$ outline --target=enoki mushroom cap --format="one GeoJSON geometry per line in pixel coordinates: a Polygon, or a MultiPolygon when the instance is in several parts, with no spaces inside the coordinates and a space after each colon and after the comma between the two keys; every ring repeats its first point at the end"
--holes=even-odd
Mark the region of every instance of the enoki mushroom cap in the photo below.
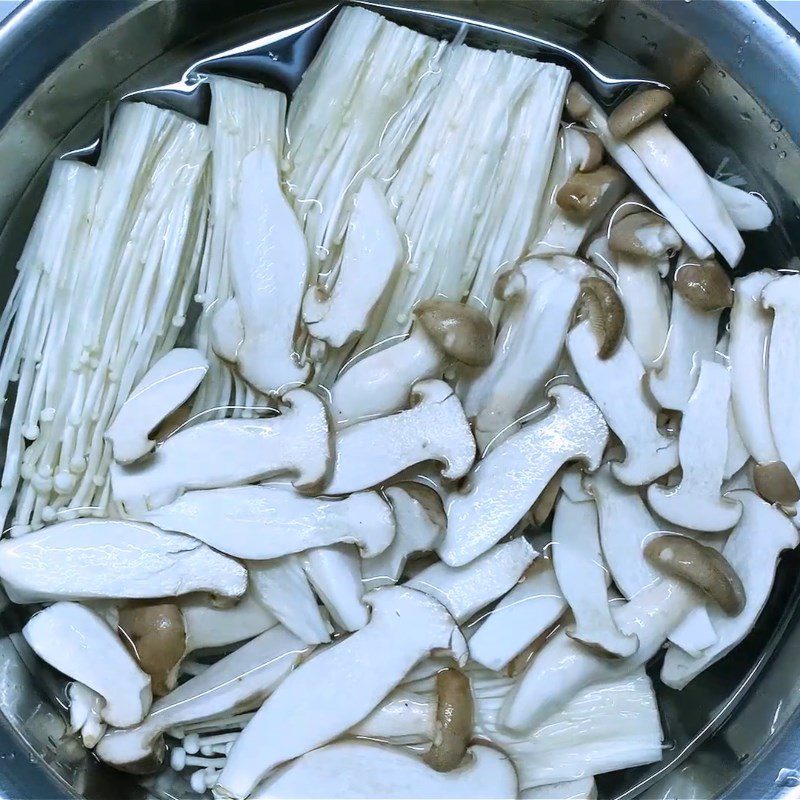
{"type": "Polygon", "coordinates": [[[487,315],[475,308],[458,302],[443,300],[427,300],[418,304],[414,310],[414,314],[419,323],[431,339],[442,352],[460,362],[470,366],[485,366],[491,361],[494,338],[494,329],[487,315]]]}
{"type": "Polygon", "coordinates": [[[610,115],[608,121],[609,129],[615,138],[624,139],[635,130],[658,116],[662,115],[674,102],[674,97],[668,90],[657,88],[637,92],[617,106],[610,115]]]}

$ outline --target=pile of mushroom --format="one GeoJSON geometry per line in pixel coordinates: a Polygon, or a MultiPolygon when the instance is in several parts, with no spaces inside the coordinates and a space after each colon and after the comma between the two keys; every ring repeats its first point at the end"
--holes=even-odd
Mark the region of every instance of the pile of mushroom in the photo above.
{"type": "MultiPolygon", "coordinates": [[[[769,226],[772,213],[759,197],[711,179],[663,120],[674,98],[665,87],[645,87],[626,98],[609,114],[560,67],[423,37],[361,8],[343,8],[291,102],[284,142],[284,96],[234,79],[211,79],[210,172],[195,181],[212,199],[206,250],[167,258],[199,259],[199,321],[186,324],[181,348],[156,348],[153,332],[119,398],[116,374],[93,388],[105,413],[68,445],[108,504],[85,509],[28,498],[28,483],[45,498],[76,463],[59,463],[45,427],[29,458],[11,447],[3,488],[36,505],[30,523],[0,542],[0,581],[12,602],[35,605],[22,635],[35,654],[71,682],[68,735],[77,735],[105,763],[136,774],[187,770],[191,789],[226,800],[277,797],[591,797],[596,774],[660,760],[662,736],[655,689],[644,668],[664,647],[662,683],[679,690],[742,642],[765,606],[782,551],[798,545],[800,454],[795,395],[800,389],[800,275],[766,269],[731,280],[745,246],[740,232],[769,226]],[[482,74],[491,82],[482,125],[472,125],[462,88],[482,74]],[[101,423],[102,448],[87,437],[101,423]]],[[[65,383],[75,352],[56,364],[43,338],[38,353],[6,355],[0,379],[19,378],[17,400],[40,406],[65,383]],[[30,389],[29,358],[43,376],[30,389]]],[[[21,273],[9,339],[16,344],[57,299],[39,297],[29,268],[21,273]]],[[[31,239],[37,248],[68,185],[59,167],[31,239]]],[[[108,337],[130,336],[139,300],[109,318],[108,337]]],[[[59,407],[40,421],[80,429],[82,393],[73,410],[59,407]]],[[[91,220],[63,246],[97,246],[91,220]]],[[[189,297],[182,278],[163,307],[184,309],[189,297]]],[[[145,211],[129,247],[153,232],[145,211]]]]}

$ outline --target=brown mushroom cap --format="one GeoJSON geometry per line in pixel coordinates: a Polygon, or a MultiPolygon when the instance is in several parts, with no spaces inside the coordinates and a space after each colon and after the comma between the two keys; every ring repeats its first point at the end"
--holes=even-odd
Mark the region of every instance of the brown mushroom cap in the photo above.
{"type": "Polygon", "coordinates": [[[614,288],[609,282],[598,277],[588,277],[581,280],[581,291],[577,307],[577,319],[588,319],[599,343],[598,355],[601,360],[605,360],[615,353],[624,335],[626,317],[624,307],[614,288]]]}
{"type": "Polygon", "coordinates": [[[684,580],[717,603],[725,613],[734,616],[740,613],[744,608],[746,600],[745,590],[740,579],[728,561],[715,549],[704,545],[689,537],[676,534],[667,534],[657,536],[649,541],[644,548],[645,557],[657,568],[667,574],[684,580]]]}
{"type": "Polygon", "coordinates": [[[570,85],[566,95],[565,108],[570,117],[578,121],[584,121],[592,108],[591,96],[581,85],[573,81],[570,85]]]}
{"type": "Polygon", "coordinates": [[[727,272],[722,268],[716,260],[711,259],[683,264],[676,270],[673,283],[674,289],[683,299],[699,310],[707,312],[719,311],[732,305],[733,301],[733,292],[730,279],[727,272]]]}
{"type": "Polygon", "coordinates": [[[484,366],[491,362],[494,340],[494,328],[487,315],[475,308],[458,302],[445,300],[428,300],[420,303],[414,308],[414,314],[419,323],[436,345],[448,356],[469,366],[484,366]]]}
{"type": "Polygon", "coordinates": [[[608,239],[610,249],[614,252],[638,258],[661,258],[681,247],[682,242],[678,234],[666,220],[657,214],[647,211],[639,211],[617,220],[611,229],[608,239]]]}
{"type": "Polygon", "coordinates": [[[458,668],[447,668],[437,673],[436,678],[438,701],[434,737],[430,748],[424,757],[425,764],[440,772],[448,772],[460,766],[472,737],[474,706],[469,678],[458,668]]]}
{"type": "Polygon", "coordinates": [[[800,501],[800,489],[793,475],[786,464],[782,461],[775,461],[756,464],[753,469],[753,483],[758,494],[768,502],[787,506],[791,506],[800,501]]]}
{"type": "Polygon", "coordinates": [[[581,130],[580,132],[586,143],[586,152],[584,157],[578,167],[579,171],[588,173],[593,172],[601,166],[605,152],[600,138],[595,134],[589,131],[581,130]]]}
{"type": "Polygon", "coordinates": [[[153,694],[161,697],[174,687],[177,676],[177,668],[185,654],[186,646],[186,635],[183,616],[177,605],[165,604],[134,606],[120,610],[118,623],[123,640],[139,663],[143,671],[150,675],[153,694]]]}
{"type": "Polygon", "coordinates": [[[604,165],[592,172],[577,172],[562,185],[556,194],[556,203],[562,210],[580,219],[587,219],[595,209],[602,201],[607,192],[615,191],[617,197],[621,194],[626,180],[624,175],[617,169],[608,165],[604,165]]]}
{"type": "Polygon", "coordinates": [[[656,89],[640,90],[628,98],[615,108],[608,118],[609,129],[614,137],[624,139],[635,130],[661,114],[674,103],[674,97],[667,89],[656,89]]]}

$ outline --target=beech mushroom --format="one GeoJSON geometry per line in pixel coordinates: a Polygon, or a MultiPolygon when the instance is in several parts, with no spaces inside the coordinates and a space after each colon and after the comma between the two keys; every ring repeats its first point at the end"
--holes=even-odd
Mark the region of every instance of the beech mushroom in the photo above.
{"type": "Polygon", "coordinates": [[[613,136],[620,139],[624,139],[635,130],[653,119],[660,118],[667,109],[673,105],[674,98],[669,90],[660,88],[655,88],[637,92],[627,98],[614,109],[608,118],[608,127],[613,136]]]}
{"type": "Polygon", "coordinates": [[[605,360],[615,353],[624,336],[626,319],[624,306],[613,286],[607,281],[598,277],[588,277],[581,280],[581,291],[577,311],[578,319],[588,319],[599,343],[598,355],[601,360],[605,360]]]}
{"type": "Polygon", "coordinates": [[[78,681],[71,681],[66,689],[69,699],[70,733],[80,733],[82,744],[88,749],[93,749],[104,735],[107,729],[106,723],[102,721],[101,712],[106,702],[103,697],[93,690],[78,681]]]}
{"type": "Polygon", "coordinates": [[[436,674],[437,707],[434,734],[431,746],[423,758],[424,762],[437,771],[446,773],[456,769],[462,763],[473,734],[473,702],[469,678],[457,668],[449,667],[436,674]]]}
{"type": "Polygon", "coordinates": [[[579,172],[572,176],[558,191],[556,195],[556,202],[563,211],[577,218],[582,219],[592,216],[599,220],[619,198],[623,194],[625,182],[624,177],[620,172],[609,165],[605,165],[591,172],[579,172]],[[613,202],[608,202],[607,194],[611,185],[615,186],[613,202]]]}
{"type": "Polygon", "coordinates": [[[470,366],[485,366],[491,359],[494,331],[489,318],[477,309],[457,302],[442,300],[428,300],[420,303],[414,309],[415,323],[409,336],[403,340],[362,358],[343,370],[331,388],[331,412],[335,421],[342,425],[392,413],[406,406],[411,386],[422,379],[440,377],[448,361],[455,360],[470,366]]]}
{"type": "Polygon", "coordinates": [[[552,386],[547,395],[555,401],[555,407],[542,419],[527,424],[495,448],[474,467],[469,476],[464,490],[455,492],[449,497],[446,506],[448,525],[445,537],[438,549],[442,561],[451,566],[461,566],[476,558],[509,532],[528,511],[557,470],[567,461],[582,460],[590,471],[597,468],[608,438],[608,429],[597,406],[584,394],[571,386],[552,386]]]}

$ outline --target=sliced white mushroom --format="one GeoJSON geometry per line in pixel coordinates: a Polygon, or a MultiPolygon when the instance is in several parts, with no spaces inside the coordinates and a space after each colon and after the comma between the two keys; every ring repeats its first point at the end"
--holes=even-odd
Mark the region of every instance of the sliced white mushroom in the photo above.
{"type": "Polygon", "coordinates": [[[329,641],[331,632],[320,612],[315,595],[310,585],[299,556],[295,555],[288,555],[279,559],[248,562],[250,589],[257,600],[274,615],[290,631],[306,644],[316,644],[329,641]]]}
{"type": "Polygon", "coordinates": [[[567,336],[567,347],[578,374],[611,428],[617,435],[625,448],[625,459],[621,462],[614,462],[611,468],[615,477],[626,484],[634,486],[649,483],[673,469],[678,463],[677,441],[662,434],[658,429],[656,410],[645,392],[643,381],[645,373],[641,360],[627,339],[623,337],[615,353],[604,359],[599,358],[597,338],[587,319],[574,327],[567,336]]]}
{"type": "Polygon", "coordinates": [[[612,656],[629,657],[638,647],[636,636],[623,634],[617,627],[611,614],[607,589],[610,577],[601,552],[597,509],[590,497],[576,503],[564,492],[557,502],[552,528],[552,559],[559,587],[573,613],[574,623],[566,628],[567,635],[612,656]]]}
{"type": "Polygon", "coordinates": [[[54,668],[88,687],[103,697],[105,702],[99,714],[105,723],[123,728],[139,724],[149,711],[152,701],[150,677],[142,670],[116,634],[99,615],[78,603],[58,602],[35,614],[23,628],[23,636],[37,655],[54,668]]]}
{"type": "Polygon", "coordinates": [[[762,230],[767,228],[773,223],[773,213],[764,199],[758,194],[746,191],[708,176],[709,182],[713,191],[725,206],[732,221],[739,231],[762,230]]]}
{"type": "Polygon", "coordinates": [[[563,615],[567,604],[559,586],[549,558],[537,558],[526,572],[524,579],[508,592],[488,615],[480,620],[477,628],[469,640],[470,658],[491,670],[500,671],[550,628],[563,615]]]}
{"type": "Polygon", "coordinates": [[[107,729],[106,723],[102,721],[101,712],[105,703],[103,697],[86,686],[76,681],[72,681],[68,686],[67,691],[69,699],[70,733],[80,733],[82,743],[88,749],[93,749],[104,735],[107,729]]]}
{"type": "Polygon", "coordinates": [[[284,396],[285,407],[279,416],[257,419],[226,419],[207,421],[181,430],[158,447],[153,458],[140,465],[112,466],[112,494],[128,513],[143,513],[171,502],[186,490],[219,488],[261,480],[276,475],[291,475],[296,489],[308,490],[317,487],[326,477],[331,459],[331,447],[327,411],[321,400],[309,391],[297,388],[284,396]]]}
{"type": "MultiPolygon", "coordinates": [[[[459,400],[449,385],[440,380],[427,380],[416,383],[412,389],[412,408],[382,418],[360,422],[338,431],[335,437],[335,461],[331,479],[325,488],[325,494],[347,494],[378,485],[402,471],[421,462],[432,460],[443,464],[442,475],[450,480],[462,477],[469,471],[475,457],[475,441],[459,400]]],[[[362,391],[369,392],[369,387],[362,387],[362,391]]]]}
{"type": "Polygon", "coordinates": [[[653,482],[647,489],[648,503],[659,516],[678,525],[700,531],[724,531],[733,527],[741,515],[741,505],[735,500],[721,495],[728,443],[727,421],[730,396],[730,374],[726,367],[705,359],[700,366],[697,384],[685,407],[679,437],[679,451],[682,474],[680,483],[676,486],[664,486],[653,482]]]}
{"type": "Polygon", "coordinates": [[[355,198],[355,204],[348,223],[338,274],[330,292],[322,286],[313,286],[308,289],[303,300],[302,315],[310,334],[334,348],[342,347],[365,330],[371,314],[390,282],[393,274],[403,257],[402,247],[392,214],[380,185],[372,178],[365,176],[355,198]]]}
{"type": "Polygon", "coordinates": [[[465,622],[477,612],[502,595],[517,583],[538,554],[524,537],[520,537],[508,542],[497,545],[466,565],[458,567],[452,567],[440,562],[431,565],[409,580],[405,585],[431,595],[442,603],[450,612],[457,622],[465,622]]]}
{"type": "Polygon", "coordinates": [[[392,511],[387,502],[374,492],[359,492],[341,500],[309,497],[298,494],[290,485],[273,484],[187,492],[174,502],[136,516],[163,529],[186,533],[212,546],[217,550],[239,558],[262,560],[277,558],[287,554],[338,543],[355,543],[365,557],[372,557],[384,551],[393,539],[395,527],[392,511]]]}
{"type": "Polygon", "coordinates": [[[277,618],[257,601],[253,593],[248,590],[239,602],[232,606],[223,606],[215,605],[205,596],[190,596],[180,602],[179,606],[184,620],[187,652],[219,647],[253,638],[277,624],[277,618]]]}
{"type": "Polygon", "coordinates": [[[795,548],[798,544],[798,533],[791,521],[780,511],[762,500],[751,490],[732,491],[732,496],[742,504],[743,511],[740,521],[729,536],[721,552],[741,579],[746,597],[744,608],[740,614],[733,617],[713,605],[709,611],[718,634],[718,641],[694,659],[675,647],[668,648],[661,672],[661,680],[672,688],[681,689],[708,667],[728,654],[753,628],[770,594],[778,560],[783,550],[795,548]]]}
{"type": "Polygon", "coordinates": [[[354,631],[366,626],[369,617],[368,610],[362,599],[364,593],[362,579],[360,561],[357,551],[353,545],[340,544],[310,549],[301,556],[302,564],[310,583],[325,606],[336,624],[345,631],[354,631]]]}
{"type": "MultiPolygon", "coordinates": [[[[243,378],[260,392],[281,394],[287,389],[305,382],[310,366],[300,366],[294,351],[294,341],[308,270],[307,245],[298,221],[281,188],[279,170],[273,145],[267,144],[255,148],[243,159],[235,192],[230,234],[228,240],[230,273],[244,336],[236,351],[236,363],[243,378]]],[[[238,332],[234,330],[222,337],[225,342],[233,341],[238,332]]],[[[226,346],[223,357],[230,355],[226,346]]]]}
{"type": "Polygon", "coordinates": [[[135,387],[106,431],[105,438],[111,442],[114,459],[119,463],[128,464],[144,456],[156,446],[150,435],[164,419],[188,399],[197,388],[208,370],[208,362],[197,350],[189,348],[177,348],[168,352],[151,367],[135,387]]]}
{"type": "Polygon", "coordinates": [[[234,297],[230,297],[222,302],[211,320],[210,335],[213,351],[223,360],[233,364],[236,363],[238,350],[244,338],[244,330],[238,303],[234,297]]]}
{"type": "Polygon", "coordinates": [[[596,800],[598,796],[597,789],[594,778],[590,777],[542,785],[522,790],[520,794],[521,800],[596,800]]]}
{"type": "Polygon", "coordinates": [[[442,536],[446,527],[446,518],[441,500],[434,490],[426,486],[410,482],[405,482],[397,486],[388,487],[384,492],[393,509],[396,531],[391,543],[381,554],[369,557],[365,553],[362,562],[362,577],[366,587],[371,589],[383,585],[395,583],[399,580],[408,557],[414,554],[428,552],[435,548],[442,536]]]}
{"type": "Polygon", "coordinates": [[[421,658],[433,650],[450,650],[461,664],[467,659],[466,644],[454,620],[441,604],[421,592],[399,587],[384,587],[368,594],[365,599],[372,608],[371,620],[364,628],[323,650],[296,669],[261,707],[234,744],[214,791],[219,796],[241,800],[249,796],[257,784],[277,766],[333,740],[367,716],[421,658]]]}
{"type": "MultiPolygon", "coordinates": [[[[734,475],[741,472],[743,467],[749,459],[750,455],[740,436],[733,409],[733,399],[731,395],[728,412],[728,441],[726,462],[724,472],[724,477],[726,481],[726,489],[729,488],[729,484],[734,475]]],[[[718,362],[729,368],[730,361],[728,356],[730,336],[726,331],[717,343],[714,356],[718,362]]],[[[747,475],[748,485],[740,488],[752,488],[747,475]]]]}
{"type": "Polygon", "coordinates": [[[590,470],[597,468],[608,438],[608,429],[597,406],[584,394],[570,385],[552,386],[547,395],[555,401],[555,407],[541,420],[529,423],[488,453],[470,473],[465,490],[451,494],[446,504],[448,526],[444,540],[437,550],[444,562],[452,566],[459,566],[467,563],[488,549],[510,531],[528,511],[559,468],[568,461],[582,460],[590,470]]]}
{"type": "Polygon", "coordinates": [[[361,358],[345,368],[331,388],[331,414],[340,426],[375,417],[384,416],[407,407],[410,388],[420,380],[440,377],[448,362],[452,360],[471,366],[485,366],[491,359],[494,329],[488,317],[477,309],[453,301],[431,300],[417,304],[413,312],[415,321],[408,338],[361,358]]]}
{"type": "Polygon", "coordinates": [[[512,798],[517,796],[517,781],[514,767],[503,753],[491,747],[477,745],[471,748],[462,766],[448,772],[439,772],[428,766],[413,752],[375,743],[348,740],[329,745],[304,755],[258,786],[250,796],[254,800],[270,798],[398,798],[422,797],[427,798],[512,798]]]}
{"type": "Polygon", "coordinates": [[[239,597],[245,592],[248,572],[238,563],[185,535],[164,532],[149,525],[121,520],[103,519],[83,519],[55,524],[20,538],[0,542],[0,576],[9,595],[17,602],[37,602],[62,599],[145,598],[172,597],[199,591],[227,597],[239,597]]]}
{"type": "Polygon", "coordinates": [[[371,713],[350,730],[350,734],[358,737],[388,742],[394,745],[421,744],[431,741],[435,730],[437,710],[437,698],[431,693],[422,694],[401,685],[395,690],[371,713]]]}
{"type": "Polygon", "coordinates": [[[133,729],[108,731],[95,750],[101,760],[122,770],[139,774],[155,771],[163,761],[165,753],[164,732],[174,727],[216,718],[235,712],[256,708],[292,669],[307,650],[306,646],[282,626],[275,626],[220,660],[155,702],[145,720],[133,729]]]}

